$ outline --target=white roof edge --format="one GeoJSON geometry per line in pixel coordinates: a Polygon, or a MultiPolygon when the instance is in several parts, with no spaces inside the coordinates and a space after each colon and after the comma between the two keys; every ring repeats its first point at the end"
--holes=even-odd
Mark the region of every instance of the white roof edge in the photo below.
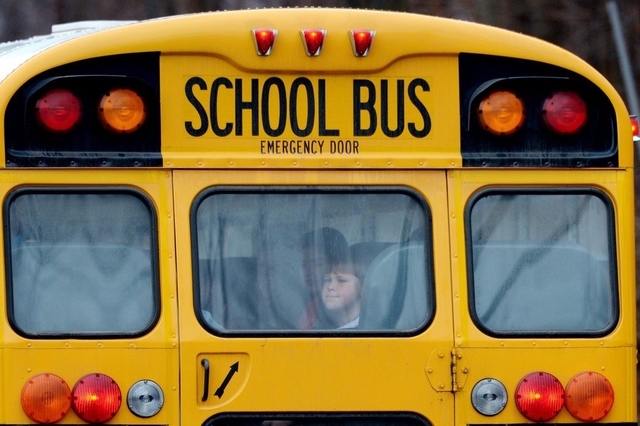
{"type": "Polygon", "coordinates": [[[68,31],[72,31],[93,29],[98,30],[130,24],[138,22],[134,20],[89,20],[85,21],[79,21],[52,25],[52,33],[59,33],[68,31]]]}

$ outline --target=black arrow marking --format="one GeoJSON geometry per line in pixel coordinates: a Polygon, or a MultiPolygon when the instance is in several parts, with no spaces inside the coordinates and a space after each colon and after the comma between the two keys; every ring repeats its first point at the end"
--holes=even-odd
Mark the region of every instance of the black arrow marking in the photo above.
{"type": "Polygon", "coordinates": [[[230,369],[225,378],[214,394],[215,395],[220,399],[224,393],[225,390],[227,386],[231,380],[233,376],[239,369],[239,361],[230,366],[230,369]]]}

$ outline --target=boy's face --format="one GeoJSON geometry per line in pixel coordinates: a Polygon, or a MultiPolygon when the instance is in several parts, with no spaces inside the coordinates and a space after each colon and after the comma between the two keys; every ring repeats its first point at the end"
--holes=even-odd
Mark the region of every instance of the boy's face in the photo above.
{"type": "Polygon", "coordinates": [[[322,299],[326,308],[331,311],[341,310],[348,311],[355,308],[359,309],[361,286],[360,280],[354,275],[350,273],[337,270],[333,270],[332,272],[325,275],[322,290],[322,299]]]}

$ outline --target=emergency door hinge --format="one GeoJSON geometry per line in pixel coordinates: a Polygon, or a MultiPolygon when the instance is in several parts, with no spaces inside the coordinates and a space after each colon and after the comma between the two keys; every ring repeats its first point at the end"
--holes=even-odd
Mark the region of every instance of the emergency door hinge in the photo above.
{"type": "Polygon", "coordinates": [[[432,352],[426,365],[425,372],[432,388],[438,392],[452,392],[451,366],[451,360],[450,356],[451,350],[448,348],[438,348],[433,351],[432,352]]]}
{"type": "Polygon", "coordinates": [[[457,392],[463,389],[467,379],[469,370],[466,364],[463,352],[460,348],[453,347],[451,351],[451,366],[452,388],[453,392],[457,392]]]}

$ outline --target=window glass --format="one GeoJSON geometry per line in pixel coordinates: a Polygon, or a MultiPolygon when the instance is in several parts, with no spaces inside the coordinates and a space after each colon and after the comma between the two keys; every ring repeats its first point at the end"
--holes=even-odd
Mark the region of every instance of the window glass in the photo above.
{"type": "Polygon", "coordinates": [[[613,327],[617,318],[616,285],[616,266],[610,205],[602,193],[593,191],[557,193],[535,191],[531,193],[499,192],[484,192],[472,205],[470,216],[471,246],[470,260],[471,306],[473,315],[480,326],[490,333],[559,334],[602,334],[613,327]]]}
{"type": "Polygon", "coordinates": [[[286,416],[257,413],[252,415],[234,415],[224,414],[213,418],[205,423],[205,426],[427,426],[430,424],[423,418],[414,414],[377,413],[373,414],[362,413],[354,414],[338,413],[334,414],[320,413],[312,413],[305,415],[296,415],[286,416]]]}
{"type": "Polygon", "coordinates": [[[433,310],[430,269],[430,235],[426,205],[414,194],[405,190],[375,190],[354,192],[325,190],[315,192],[299,189],[244,190],[217,188],[202,194],[194,205],[195,245],[196,308],[203,325],[219,332],[319,331],[346,332],[389,330],[415,330],[428,321],[433,310]]]}
{"type": "Polygon", "coordinates": [[[138,334],[152,324],[156,316],[154,258],[152,246],[155,246],[154,217],[147,202],[136,193],[97,192],[99,193],[22,190],[9,197],[5,213],[8,217],[9,233],[6,243],[8,250],[9,311],[13,325],[27,335],[89,335],[138,334]]]}

